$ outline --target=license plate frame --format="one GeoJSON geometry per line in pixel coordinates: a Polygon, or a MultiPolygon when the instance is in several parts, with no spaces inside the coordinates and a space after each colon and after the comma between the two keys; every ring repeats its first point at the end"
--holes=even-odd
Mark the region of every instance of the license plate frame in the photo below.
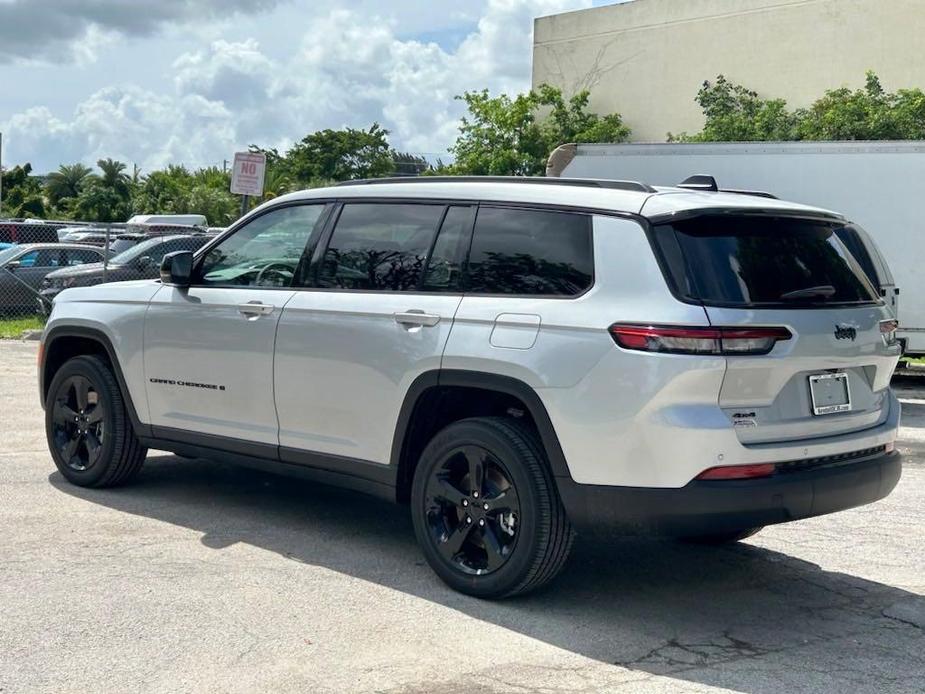
{"type": "Polygon", "coordinates": [[[809,376],[809,383],[813,414],[819,416],[848,412],[852,411],[851,395],[847,372],[835,372],[809,376]],[[844,395],[840,397],[842,390],[844,395]]]}

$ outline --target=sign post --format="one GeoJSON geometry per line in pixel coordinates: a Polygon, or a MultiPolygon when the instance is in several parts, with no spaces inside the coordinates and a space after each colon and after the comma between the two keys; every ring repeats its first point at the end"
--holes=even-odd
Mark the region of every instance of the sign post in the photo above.
{"type": "Polygon", "coordinates": [[[263,193],[266,165],[266,155],[262,153],[244,152],[239,152],[234,155],[231,184],[231,193],[242,195],[241,216],[246,213],[249,196],[261,197],[263,193]]]}

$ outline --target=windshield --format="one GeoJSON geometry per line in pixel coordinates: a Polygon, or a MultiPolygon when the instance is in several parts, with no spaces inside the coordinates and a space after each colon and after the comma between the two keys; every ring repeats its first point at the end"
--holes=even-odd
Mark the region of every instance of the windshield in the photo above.
{"type": "MultiPolygon", "coordinates": [[[[159,246],[164,243],[165,239],[161,237],[146,240],[116,255],[110,260],[110,264],[117,265],[122,265],[130,263],[141,257],[148,256],[152,256],[157,253],[155,249],[159,246]]],[[[159,256],[156,260],[160,260],[159,256]]]]}
{"type": "Polygon", "coordinates": [[[4,250],[0,251],[0,265],[4,264],[17,255],[22,249],[17,246],[13,246],[4,250]]]}
{"type": "Polygon", "coordinates": [[[668,265],[676,288],[686,298],[714,306],[806,307],[837,304],[866,304],[879,302],[876,292],[858,263],[835,233],[841,225],[821,221],[787,218],[711,215],[656,227],[656,236],[668,265]]]}

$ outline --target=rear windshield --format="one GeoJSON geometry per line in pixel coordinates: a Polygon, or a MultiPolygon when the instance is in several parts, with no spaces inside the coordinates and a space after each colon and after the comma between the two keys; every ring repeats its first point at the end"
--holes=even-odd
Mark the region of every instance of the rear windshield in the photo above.
{"type": "Polygon", "coordinates": [[[676,289],[684,298],[716,306],[808,307],[833,304],[850,305],[876,303],[880,300],[866,275],[835,232],[840,225],[804,219],[722,215],[706,216],[655,227],[656,237],[676,289]]]}

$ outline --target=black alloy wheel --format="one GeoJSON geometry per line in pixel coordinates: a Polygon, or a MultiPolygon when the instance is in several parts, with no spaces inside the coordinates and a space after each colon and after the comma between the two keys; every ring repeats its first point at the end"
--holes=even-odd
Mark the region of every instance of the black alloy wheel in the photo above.
{"type": "Polygon", "coordinates": [[[109,363],[95,355],[82,355],[70,359],[59,368],[51,380],[45,405],[46,435],[50,452],[58,470],[69,482],[82,487],[110,487],[125,483],[135,477],[143,464],[147,451],[136,435],[123,394],[109,363]]]}
{"type": "Polygon", "coordinates": [[[74,375],[60,383],[52,403],[53,440],[62,461],[70,468],[79,472],[87,471],[99,462],[106,433],[105,421],[106,408],[89,379],[81,375],[74,375]]]}
{"type": "Polygon", "coordinates": [[[521,515],[519,498],[510,474],[502,463],[482,446],[466,445],[453,449],[445,454],[442,462],[431,474],[427,484],[425,504],[428,528],[437,549],[445,560],[456,565],[463,573],[479,575],[495,571],[508,561],[516,545],[519,519],[521,515]]]}
{"type": "Polygon", "coordinates": [[[415,468],[411,494],[411,513],[418,542],[429,565],[446,584],[459,592],[482,598],[502,598],[533,591],[553,579],[565,563],[574,535],[559,496],[546,454],[535,429],[527,423],[504,417],[476,417],[453,422],[435,435],[425,447],[415,468]]]}

